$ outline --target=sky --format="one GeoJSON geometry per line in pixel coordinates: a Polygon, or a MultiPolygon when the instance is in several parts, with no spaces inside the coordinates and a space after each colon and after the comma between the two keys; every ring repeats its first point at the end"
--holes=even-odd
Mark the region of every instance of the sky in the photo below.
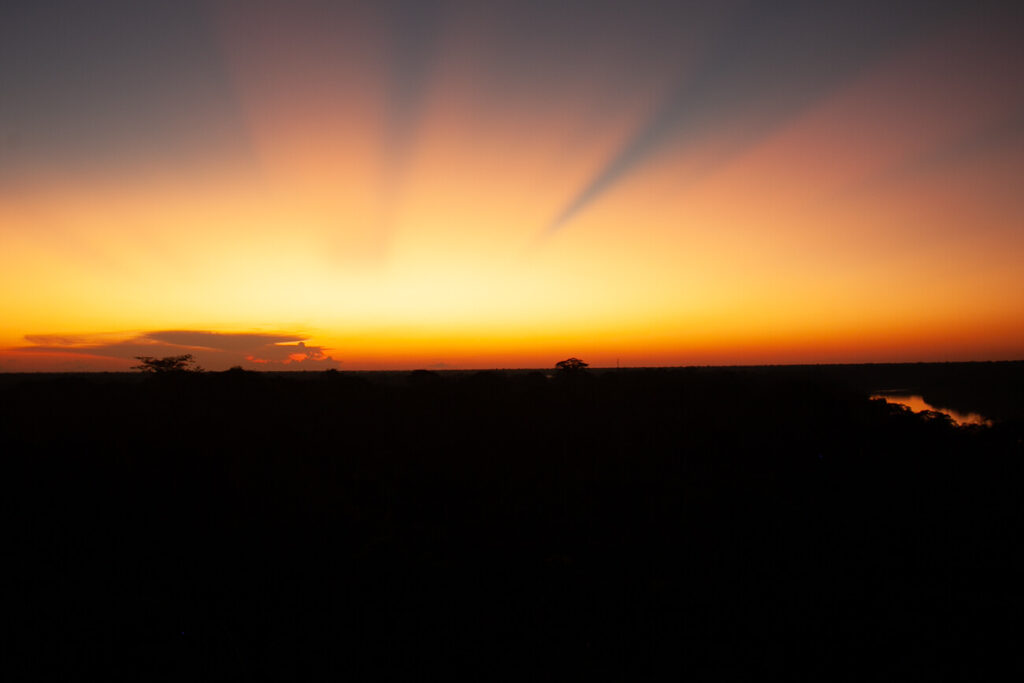
{"type": "Polygon", "coordinates": [[[571,355],[601,366],[993,360],[1024,359],[1024,11],[1009,3],[747,1],[673,2],[243,1],[103,2],[25,0],[0,8],[0,371],[125,370],[140,356],[194,355],[203,366],[298,370],[547,367],[571,355]]]}

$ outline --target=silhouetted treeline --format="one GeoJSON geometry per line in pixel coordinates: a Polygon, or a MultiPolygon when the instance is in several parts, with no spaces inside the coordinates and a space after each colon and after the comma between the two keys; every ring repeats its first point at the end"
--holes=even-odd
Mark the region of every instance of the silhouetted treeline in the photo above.
{"type": "Polygon", "coordinates": [[[1013,659],[1017,633],[1001,621],[1021,613],[1022,364],[689,369],[557,372],[225,373],[133,375],[0,376],[0,434],[9,552],[13,665],[21,679],[45,672],[71,678],[93,672],[149,679],[304,679],[327,672],[359,680],[460,673],[481,681],[559,678],[751,680],[781,673],[788,680],[904,680],[941,673],[960,678],[990,677],[1013,659]],[[992,428],[958,428],[938,414],[916,415],[867,396],[885,388],[913,388],[935,404],[977,411],[999,420],[992,428]]]}

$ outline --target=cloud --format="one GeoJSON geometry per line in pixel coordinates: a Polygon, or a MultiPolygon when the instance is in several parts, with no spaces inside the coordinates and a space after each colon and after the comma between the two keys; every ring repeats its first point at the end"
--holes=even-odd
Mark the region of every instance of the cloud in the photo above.
{"type": "Polygon", "coordinates": [[[145,333],[145,338],[159,342],[185,347],[211,349],[225,351],[246,351],[279,344],[303,342],[309,338],[301,335],[281,334],[241,333],[224,333],[208,331],[182,330],[170,330],[145,333]]]}
{"type": "Polygon", "coordinates": [[[296,334],[226,333],[203,330],[161,330],[128,335],[79,335],[33,334],[24,336],[31,345],[18,348],[17,351],[43,355],[55,353],[129,360],[133,360],[138,356],[158,357],[191,353],[200,365],[212,370],[221,370],[238,365],[267,369],[289,367],[301,369],[335,367],[341,363],[333,359],[324,347],[307,344],[308,336],[296,334]]]}
{"type": "Polygon", "coordinates": [[[39,334],[30,334],[23,337],[33,345],[49,347],[75,347],[100,344],[105,338],[114,341],[124,338],[122,335],[83,335],[39,334]]]}

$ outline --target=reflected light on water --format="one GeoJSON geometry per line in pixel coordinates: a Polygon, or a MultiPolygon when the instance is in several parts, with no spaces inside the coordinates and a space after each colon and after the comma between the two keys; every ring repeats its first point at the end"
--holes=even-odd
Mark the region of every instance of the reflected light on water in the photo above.
{"type": "Polygon", "coordinates": [[[917,413],[924,411],[940,412],[946,414],[958,425],[991,425],[992,421],[976,413],[962,413],[951,409],[935,407],[925,401],[922,396],[909,394],[886,394],[872,394],[871,399],[883,399],[890,403],[902,405],[917,413]]]}

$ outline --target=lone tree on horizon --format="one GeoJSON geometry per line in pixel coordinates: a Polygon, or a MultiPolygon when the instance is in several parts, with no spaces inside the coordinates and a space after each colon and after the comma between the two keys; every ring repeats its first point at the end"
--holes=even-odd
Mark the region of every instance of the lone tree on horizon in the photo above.
{"type": "Polygon", "coordinates": [[[556,368],[565,372],[578,372],[582,371],[589,366],[589,364],[577,358],[573,357],[556,363],[556,368]]]}
{"type": "Polygon", "coordinates": [[[140,361],[140,365],[134,366],[130,369],[138,369],[145,373],[165,374],[169,373],[202,372],[202,368],[194,363],[196,363],[191,354],[176,356],[170,356],[162,358],[158,358],[146,356],[137,356],[136,359],[140,361]]]}

